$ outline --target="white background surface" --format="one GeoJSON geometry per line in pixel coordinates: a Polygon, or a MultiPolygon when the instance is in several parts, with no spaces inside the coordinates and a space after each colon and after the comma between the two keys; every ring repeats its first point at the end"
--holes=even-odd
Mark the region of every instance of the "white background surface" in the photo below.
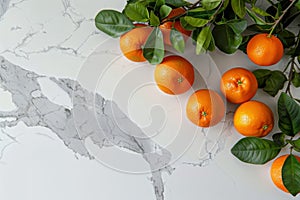
{"type": "MultiPolygon", "coordinates": [[[[27,128],[22,124],[15,128],[3,130],[15,137],[16,142],[11,141],[1,145],[9,145],[0,155],[0,199],[7,200],[80,200],[84,199],[93,200],[103,199],[108,200],[133,199],[154,200],[155,198],[149,174],[136,175],[117,172],[102,165],[96,161],[76,156],[69,150],[55,134],[43,128],[27,128]]],[[[9,9],[0,21],[0,54],[12,62],[32,71],[51,76],[77,78],[79,72],[89,55],[97,49],[101,49],[101,43],[106,41],[109,37],[96,31],[93,22],[93,18],[100,9],[107,8],[121,9],[126,2],[119,0],[110,1],[56,0],[50,1],[30,0],[20,1],[12,1],[9,9]]],[[[227,135],[224,148],[206,167],[198,167],[184,164],[180,162],[176,163],[176,168],[172,175],[164,175],[166,200],[222,199],[226,200],[239,199],[249,200],[256,199],[292,199],[292,197],[278,190],[271,181],[269,173],[270,163],[262,166],[255,166],[242,163],[231,155],[230,148],[241,137],[233,131],[227,135]]],[[[147,106],[152,106],[156,104],[172,106],[168,111],[166,107],[166,117],[171,116],[170,109],[176,109],[179,101],[183,106],[190,92],[175,100],[163,95],[151,87],[151,91],[158,95],[146,100],[137,94],[132,101],[138,105],[144,103],[137,109],[125,100],[124,96],[115,96],[116,100],[124,111],[129,113],[130,117],[140,125],[144,126],[148,124],[151,111],[147,106]]],[[[212,56],[221,73],[232,66],[241,66],[253,69],[257,68],[241,53],[229,56],[216,52],[212,56]]],[[[0,91],[0,110],[13,110],[9,94],[0,91]]],[[[109,92],[111,88],[106,85],[98,90],[108,97],[114,97],[109,92]]],[[[145,78],[153,69],[145,68],[138,72],[145,78]]],[[[262,100],[270,104],[275,114],[276,109],[272,99],[268,97],[262,100]]],[[[158,142],[164,143],[172,136],[160,135],[158,142]]],[[[191,126],[182,114],[181,125],[191,126]]],[[[57,100],[68,105],[68,100],[58,96],[57,100]]],[[[185,159],[191,158],[194,162],[196,157],[191,152],[185,159]]],[[[168,124],[162,133],[167,133],[172,124],[168,124]]],[[[263,93],[259,91],[256,99],[262,99],[263,93]]],[[[126,65],[124,71],[133,65],[126,65]]],[[[105,150],[109,157],[111,151],[105,150]]],[[[144,80],[151,82],[152,77],[148,79],[144,80]]],[[[54,97],[57,92],[53,91],[54,97]]]]}

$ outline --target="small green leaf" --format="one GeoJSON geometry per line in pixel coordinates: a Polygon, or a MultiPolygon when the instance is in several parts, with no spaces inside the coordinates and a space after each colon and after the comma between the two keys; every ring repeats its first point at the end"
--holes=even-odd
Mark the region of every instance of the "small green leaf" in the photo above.
{"type": "Polygon", "coordinates": [[[300,88],[300,73],[298,73],[294,72],[293,75],[293,77],[292,82],[294,86],[298,88],[299,86],[300,88]]]}
{"type": "Polygon", "coordinates": [[[256,164],[264,164],[276,157],[279,153],[281,149],[281,146],[276,145],[274,142],[269,140],[260,138],[252,137],[245,137],[247,138],[243,138],[236,143],[231,150],[231,153],[240,160],[247,163],[256,164]]]}
{"type": "Polygon", "coordinates": [[[133,3],[127,4],[124,10],[125,15],[130,19],[134,21],[143,22],[148,22],[149,18],[149,13],[147,7],[142,4],[143,3],[137,2],[135,3],[133,3]]]}
{"type": "Polygon", "coordinates": [[[184,53],[185,45],[184,37],[183,37],[182,33],[177,30],[178,29],[173,28],[171,29],[170,38],[172,45],[178,52],[183,53],[184,53]]]}
{"type": "Polygon", "coordinates": [[[247,12],[250,17],[255,23],[255,24],[260,25],[266,25],[267,23],[261,18],[255,14],[252,10],[246,9],[247,12]]]}
{"type": "Polygon", "coordinates": [[[299,0],[295,3],[295,7],[299,9],[300,11],[300,0],[299,0]]]}
{"type": "Polygon", "coordinates": [[[162,5],[160,8],[160,15],[161,19],[165,18],[169,15],[172,10],[172,8],[166,5],[162,5]]]}
{"type": "Polygon", "coordinates": [[[257,69],[259,70],[254,70],[253,73],[254,74],[256,78],[258,83],[258,87],[261,88],[265,87],[266,80],[271,76],[271,71],[267,69],[257,69]]]}
{"type": "Polygon", "coordinates": [[[300,192],[300,164],[296,157],[293,155],[289,155],[285,161],[282,168],[282,176],[283,184],[292,195],[295,196],[300,192]]]}
{"type": "Polygon", "coordinates": [[[156,0],[155,3],[154,10],[157,11],[161,8],[161,5],[162,7],[165,3],[165,0],[156,0]]]}
{"type": "Polygon", "coordinates": [[[279,98],[278,103],[278,114],[279,116],[278,125],[281,131],[285,134],[291,136],[295,136],[300,130],[300,107],[298,103],[293,99],[285,93],[282,92],[279,98]]]}
{"type": "Polygon", "coordinates": [[[231,27],[231,28],[236,34],[240,34],[244,31],[246,30],[247,26],[247,20],[243,19],[238,19],[236,20],[231,20],[226,23],[227,25],[231,27]]]}
{"type": "Polygon", "coordinates": [[[209,20],[214,15],[216,11],[214,10],[205,10],[204,8],[200,7],[198,8],[192,9],[187,11],[187,16],[190,16],[196,18],[205,19],[209,20]]]}
{"type": "Polygon", "coordinates": [[[187,30],[190,30],[191,31],[196,29],[198,27],[195,27],[186,22],[187,21],[183,18],[185,17],[181,17],[180,19],[180,23],[183,28],[187,30]]]}
{"type": "Polygon", "coordinates": [[[271,15],[264,10],[258,7],[255,6],[250,9],[257,14],[258,14],[265,17],[269,16],[272,17],[272,15],[271,15]]]}
{"type": "Polygon", "coordinates": [[[299,152],[300,152],[300,138],[296,139],[298,140],[292,140],[288,142],[293,146],[293,149],[299,152]]]}
{"type": "Polygon", "coordinates": [[[231,5],[234,12],[238,17],[243,18],[244,18],[245,14],[246,14],[245,1],[246,0],[231,0],[231,5]]]}
{"type": "Polygon", "coordinates": [[[194,27],[202,27],[206,25],[206,24],[210,21],[206,19],[202,19],[189,16],[185,16],[184,19],[187,23],[194,27]]]}
{"type": "Polygon", "coordinates": [[[202,0],[201,2],[204,9],[207,10],[212,10],[218,7],[222,1],[223,0],[202,0]]]}
{"type": "Polygon", "coordinates": [[[148,60],[150,64],[158,64],[162,62],[164,56],[164,52],[163,35],[161,31],[158,27],[155,27],[149,36],[147,40],[143,49],[143,56],[148,60]]]}
{"type": "Polygon", "coordinates": [[[276,145],[277,143],[277,145],[282,147],[286,145],[285,138],[286,135],[283,133],[275,133],[277,134],[273,134],[272,137],[273,140],[276,145]]]}
{"type": "Polygon", "coordinates": [[[101,10],[97,15],[95,19],[95,24],[98,29],[107,34],[113,37],[119,37],[123,34],[127,32],[135,27],[133,24],[126,16],[119,12],[114,10],[101,10]]]}
{"type": "Polygon", "coordinates": [[[222,51],[228,54],[231,54],[237,51],[243,40],[243,38],[240,34],[236,34],[229,25],[223,24],[221,25],[216,25],[213,30],[213,36],[217,47],[222,51]]]}
{"type": "Polygon", "coordinates": [[[172,6],[176,7],[180,7],[189,5],[190,3],[187,2],[183,0],[165,0],[165,3],[172,6]]]}
{"type": "Polygon", "coordinates": [[[206,53],[204,52],[209,48],[212,38],[212,34],[209,26],[207,26],[203,28],[197,38],[196,49],[196,54],[206,53]]]}
{"type": "Polygon", "coordinates": [[[266,92],[272,96],[276,96],[280,89],[281,90],[284,86],[284,85],[287,80],[287,79],[283,72],[278,70],[276,70],[271,72],[271,76],[267,79],[265,83],[265,87],[262,89],[266,92]]]}
{"type": "Polygon", "coordinates": [[[160,25],[160,21],[158,17],[155,15],[153,11],[151,11],[150,16],[150,25],[155,26],[159,26],[160,25]]]}

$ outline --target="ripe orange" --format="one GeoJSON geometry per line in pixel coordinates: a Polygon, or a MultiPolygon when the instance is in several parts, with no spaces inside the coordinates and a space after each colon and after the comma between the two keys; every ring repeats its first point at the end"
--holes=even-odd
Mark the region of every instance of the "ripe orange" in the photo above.
{"type": "Polygon", "coordinates": [[[253,38],[251,38],[247,45],[247,54],[250,60],[254,63],[261,66],[269,66],[275,64],[280,61],[284,53],[284,48],[281,41],[276,37],[273,35],[269,38],[267,33],[263,33],[255,35],[253,38]]]}
{"type": "Polygon", "coordinates": [[[201,127],[208,127],[213,126],[220,122],[221,121],[225,114],[225,106],[223,101],[220,95],[216,92],[212,90],[206,89],[201,89],[192,94],[189,98],[188,101],[186,108],[186,114],[189,120],[193,123],[201,127]]]}
{"type": "Polygon", "coordinates": [[[159,88],[165,93],[174,95],[175,94],[180,94],[185,92],[190,89],[193,84],[194,80],[194,69],[191,63],[184,58],[179,56],[171,55],[173,56],[168,56],[164,58],[162,62],[156,66],[154,75],[155,79],[156,82],[159,88]]]}
{"type": "Polygon", "coordinates": [[[258,84],[256,78],[252,72],[248,70],[243,68],[238,67],[229,70],[225,72],[222,76],[220,85],[220,89],[227,99],[229,101],[233,103],[241,103],[245,102],[249,100],[255,95],[258,88],[258,84]]]}
{"type": "Polygon", "coordinates": [[[125,57],[132,61],[137,62],[142,62],[146,61],[146,60],[143,55],[142,47],[146,42],[152,30],[152,28],[147,26],[143,27],[144,25],[139,24],[135,26],[138,28],[135,28],[124,34],[120,37],[120,46],[121,50],[125,57]]]}
{"type": "Polygon", "coordinates": [[[182,7],[178,7],[180,8],[173,9],[170,13],[165,20],[165,22],[159,26],[163,34],[164,42],[164,43],[168,45],[172,45],[170,38],[170,35],[172,27],[174,26],[175,29],[182,33],[183,36],[185,40],[190,36],[192,32],[183,28],[181,25],[180,21],[177,20],[173,21],[166,21],[170,19],[185,13],[185,11],[182,7]]]}
{"type": "Polygon", "coordinates": [[[274,120],[273,113],[269,107],[265,104],[261,102],[257,101],[249,101],[240,105],[235,112],[233,122],[234,122],[234,126],[238,132],[245,136],[262,137],[267,135],[273,128],[274,124],[274,120]]]}
{"type": "MultiPolygon", "coordinates": [[[[272,165],[270,171],[271,177],[274,184],[280,189],[288,193],[288,191],[286,187],[284,186],[282,178],[282,168],[285,161],[289,155],[284,155],[279,157],[272,163],[272,165]]],[[[296,156],[295,156],[299,162],[300,162],[300,157],[296,156]]]]}

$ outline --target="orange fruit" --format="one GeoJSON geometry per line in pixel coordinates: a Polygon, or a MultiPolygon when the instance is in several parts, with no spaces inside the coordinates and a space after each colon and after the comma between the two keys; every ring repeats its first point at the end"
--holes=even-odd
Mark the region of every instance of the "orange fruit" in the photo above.
{"type": "Polygon", "coordinates": [[[249,101],[240,105],[235,112],[233,122],[234,122],[234,126],[238,132],[245,136],[260,137],[266,136],[273,128],[274,124],[274,120],[273,113],[269,107],[265,104],[261,102],[257,101],[249,101]]]}
{"type": "Polygon", "coordinates": [[[233,103],[241,103],[245,102],[249,100],[255,95],[258,88],[258,84],[256,78],[252,72],[248,70],[243,68],[237,67],[238,68],[234,68],[227,71],[223,74],[221,79],[220,88],[222,92],[225,96],[227,100],[233,103]]]}
{"type": "Polygon", "coordinates": [[[171,21],[166,21],[167,20],[173,18],[182,14],[185,13],[185,9],[184,9],[181,7],[180,7],[172,10],[165,20],[163,20],[167,22],[165,22],[159,26],[163,34],[164,42],[164,43],[168,45],[172,45],[170,38],[170,35],[172,27],[173,27],[180,32],[181,32],[185,40],[191,35],[192,31],[187,30],[182,27],[180,22],[179,20],[171,21]]]}
{"type": "Polygon", "coordinates": [[[154,76],[156,83],[160,89],[161,90],[166,93],[174,95],[175,94],[180,94],[185,92],[189,90],[193,84],[194,82],[194,69],[192,64],[184,58],[180,56],[172,55],[173,56],[168,56],[164,58],[162,62],[156,66],[154,74],[154,76]]]}
{"type": "Polygon", "coordinates": [[[254,63],[261,66],[268,66],[273,65],[280,61],[284,53],[284,48],[282,42],[278,38],[273,35],[270,38],[267,33],[256,34],[253,38],[251,38],[247,45],[247,54],[250,60],[254,63]]]}
{"type": "MultiPolygon", "coordinates": [[[[282,168],[285,161],[289,155],[283,155],[274,160],[274,162],[272,164],[270,171],[271,178],[274,184],[280,189],[288,193],[289,193],[286,187],[284,186],[282,178],[282,168]]],[[[299,162],[300,162],[300,157],[296,156],[295,156],[299,162]]]]}
{"type": "Polygon", "coordinates": [[[143,27],[144,26],[139,24],[135,26],[138,28],[135,28],[124,34],[120,37],[120,48],[125,57],[130,60],[136,62],[142,62],[146,61],[146,60],[143,55],[142,47],[146,42],[152,30],[152,28],[147,26],[143,27]]]}
{"type": "Polygon", "coordinates": [[[225,106],[223,101],[220,95],[216,92],[212,90],[206,89],[200,89],[191,95],[188,100],[186,108],[186,114],[189,120],[193,123],[201,127],[208,127],[213,126],[220,122],[224,116],[225,114],[225,106]]]}

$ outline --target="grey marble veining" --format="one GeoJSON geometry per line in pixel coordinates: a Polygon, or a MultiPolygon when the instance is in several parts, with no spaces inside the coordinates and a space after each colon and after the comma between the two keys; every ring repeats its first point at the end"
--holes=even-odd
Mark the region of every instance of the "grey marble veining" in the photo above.
{"type": "Polygon", "coordinates": [[[56,134],[63,141],[65,145],[75,153],[90,159],[95,158],[89,152],[85,145],[85,139],[90,138],[99,148],[115,146],[126,149],[141,155],[149,165],[152,175],[151,179],[157,200],[164,200],[164,186],[162,176],[163,171],[171,173],[169,163],[171,159],[171,154],[167,151],[146,137],[142,130],[123,113],[113,101],[106,100],[99,95],[88,91],[82,87],[78,82],[68,79],[60,79],[49,77],[49,79],[56,83],[59,87],[69,95],[72,100],[73,108],[68,108],[56,104],[49,100],[43,93],[37,79],[46,77],[24,69],[9,62],[4,58],[0,56],[0,79],[1,87],[12,94],[12,100],[18,109],[10,112],[0,112],[0,128],[12,127],[16,126],[20,122],[25,123],[28,127],[39,126],[48,128],[56,134]],[[134,132],[134,136],[130,135],[131,132],[134,132]]]}
{"type": "Polygon", "coordinates": [[[7,10],[8,9],[10,0],[0,0],[0,20],[1,18],[7,10]]]}

